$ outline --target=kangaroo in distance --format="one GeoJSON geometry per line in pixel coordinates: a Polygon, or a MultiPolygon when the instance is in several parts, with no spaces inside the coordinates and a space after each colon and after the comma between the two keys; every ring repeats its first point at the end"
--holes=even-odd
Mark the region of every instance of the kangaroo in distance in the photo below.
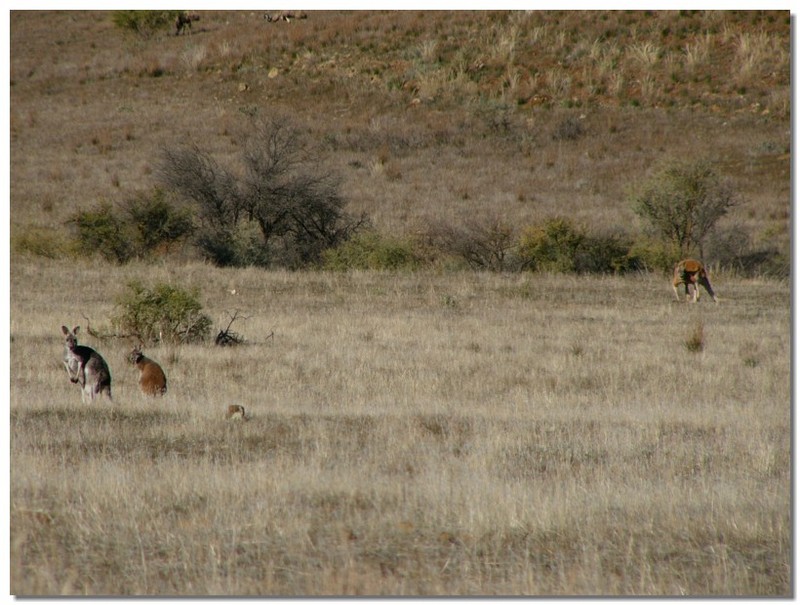
{"type": "Polygon", "coordinates": [[[139,384],[140,388],[145,395],[152,396],[164,395],[167,390],[167,380],[164,372],[160,365],[142,353],[141,345],[133,348],[128,357],[128,361],[137,367],[140,373],[139,384]]]}
{"type": "Polygon", "coordinates": [[[180,35],[184,30],[184,28],[188,28],[188,32],[192,34],[192,21],[200,21],[200,16],[195,13],[189,13],[182,11],[178,13],[175,21],[176,31],[175,36],[180,35]]]}
{"type": "Polygon", "coordinates": [[[91,403],[101,393],[105,393],[111,401],[111,375],[107,363],[99,353],[90,347],[78,344],[77,335],[81,327],[75,326],[71,332],[67,327],[62,325],[62,332],[65,337],[65,349],[63,362],[71,382],[79,384],[81,388],[82,401],[86,403],[87,397],[91,403]]]}
{"type": "Polygon", "coordinates": [[[702,262],[692,259],[685,259],[678,262],[674,270],[672,286],[677,300],[681,301],[678,291],[678,286],[683,284],[685,291],[685,297],[693,302],[697,302],[699,291],[699,285],[702,285],[716,304],[717,299],[710,282],[707,271],[702,262]],[[691,299],[690,296],[690,285],[692,289],[691,299]]]}
{"type": "Polygon", "coordinates": [[[281,21],[290,22],[295,19],[307,19],[307,14],[303,11],[282,11],[274,15],[269,14],[265,14],[264,17],[268,22],[276,22],[281,21]]]}

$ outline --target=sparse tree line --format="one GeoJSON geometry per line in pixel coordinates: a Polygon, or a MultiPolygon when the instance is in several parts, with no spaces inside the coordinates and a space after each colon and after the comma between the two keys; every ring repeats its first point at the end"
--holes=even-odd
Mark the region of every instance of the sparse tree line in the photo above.
{"type": "Polygon", "coordinates": [[[116,205],[106,202],[71,216],[73,249],[83,255],[99,255],[115,263],[158,258],[177,252],[198,256],[218,266],[257,266],[267,268],[350,270],[414,270],[429,267],[501,271],[539,271],[563,273],[621,273],[654,270],[671,271],[677,260],[691,256],[707,259],[707,248],[714,248],[714,263],[749,273],[785,275],[789,264],[779,251],[752,252],[748,245],[730,245],[731,233],[714,231],[717,223],[738,201],[736,194],[708,162],[672,161],[630,196],[631,207],[647,227],[635,236],[626,230],[600,234],[565,217],[553,216],[531,225],[511,226],[500,214],[468,217],[456,223],[437,222],[414,234],[382,234],[375,229],[367,216],[350,214],[340,191],[340,178],[324,166],[319,151],[308,142],[302,131],[285,119],[253,121],[235,162],[227,165],[196,145],[179,145],[163,150],[155,174],[157,185],[149,192],[136,194],[116,205]]]}

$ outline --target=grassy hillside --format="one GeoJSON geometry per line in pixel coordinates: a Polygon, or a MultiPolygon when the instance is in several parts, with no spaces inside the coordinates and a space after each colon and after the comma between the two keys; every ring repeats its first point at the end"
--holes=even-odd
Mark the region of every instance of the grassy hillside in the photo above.
{"type": "Polygon", "coordinates": [[[740,249],[788,251],[789,183],[789,12],[404,12],[312,12],[307,20],[270,24],[257,12],[202,12],[192,35],[176,36],[168,29],[145,39],[115,27],[109,12],[25,12],[11,15],[12,234],[17,252],[35,249],[42,240],[65,237],[65,221],[77,211],[153,188],[159,153],[166,146],[192,142],[225,162],[241,150],[251,116],[287,115],[300,124],[323,152],[323,162],[341,176],[343,194],[351,211],[366,212],[380,232],[406,235],[422,232],[435,220],[452,223],[499,214],[514,228],[564,214],[599,231],[622,230],[636,236],[645,227],[631,211],[628,194],[668,158],[708,159],[741,197],[741,204],[720,225],[720,245],[707,251],[711,263],[728,253],[733,240],[740,249]],[[564,136],[563,127],[577,124],[580,136],[564,136]]]}
{"type": "Polygon", "coordinates": [[[445,263],[417,271],[294,271],[213,267],[187,248],[120,265],[75,254],[68,220],[78,211],[152,191],[163,148],[192,142],[223,162],[240,155],[252,116],[288,115],[320,146],[322,163],[339,174],[348,211],[366,213],[381,234],[410,238],[431,226],[499,216],[516,231],[551,217],[567,216],[594,232],[642,233],[628,195],[669,157],[706,159],[731,182],[742,202],[720,223],[715,257],[725,245],[789,255],[789,12],[309,12],[309,19],[269,24],[260,13],[202,11],[189,36],[160,30],[145,38],[116,28],[109,12],[23,12],[11,14],[10,578],[15,595],[791,595],[791,507],[790,290],[786,280],[746,277],[728,267],[711,275],[720,302],[677,303],[667,278],[656,273],[603,276],[454,270],[445,263]],[[163,400],[143,398],[126,357],[134,342],[108,334],[117,299],[131,279],[195,289],[218,330],[240,313],[233,329],[247,339],[238,347],[160,344],[144,350],[167,371],[169,390],[163,400]],[[63,324],[82,326],[82,342],[99,350],[112,369],[114,401],[85,405],[62,367],[63,324]],[[245,406],[249,421],[226,421],[224,411],[233,403],[245,406]]]}

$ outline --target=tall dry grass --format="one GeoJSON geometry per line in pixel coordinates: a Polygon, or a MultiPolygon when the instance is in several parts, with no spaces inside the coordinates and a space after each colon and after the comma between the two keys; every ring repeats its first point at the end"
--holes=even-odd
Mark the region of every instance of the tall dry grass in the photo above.
{"type": "Polygon", "coordinates": [[[785,283],[717,277],[718,306],[703,295],[697,305],[674,302],[668,277],[595,278],[483,274],[293,273],[214,269],[201,265],[98,267],[80,263],[15,261],[11,273],[11,591],[19,595],[478,595],[789,595],[791,590],[789,291],[785,283]],[[116,403],[84,406],[61,366],[63,323],[102,327],[113,310],[113,297],[132,277],[200,287],[205,310],[223,327],[234,308],[249,318],[234,326],[250,343],[227,350],[210,346],[155,347],[145,352],[167,371],[171,390],[163,400],[145,400],[138,391],[136,369],[124,363],[128,342],[85,338],[110,362],[116,403]],[[224,420],[230,403],[243,404],[252,418],[244,423],[224,420]],[[689,352],[684,343],[700,323],[703,327],[703,351],[689,352]]]}

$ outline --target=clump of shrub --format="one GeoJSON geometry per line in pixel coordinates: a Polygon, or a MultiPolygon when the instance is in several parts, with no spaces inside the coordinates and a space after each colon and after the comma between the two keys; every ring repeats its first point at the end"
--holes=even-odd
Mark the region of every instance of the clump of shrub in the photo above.
{"type": "Polygon", "coordinates": [[[109,261],[122,264],[129,261],[134,253],[132,245],[132,235],[123,218],[113,208],[109,202],[103,202],[94,209],[77,212],[68,222],[74,224],[77,230],[75,251],[80,255],[91,256],[98,254],[109,261]]]}
{"type": "Polygon", "coordinates": [[[525,229],[521,235],[517,254],[522,268],[533,271],[542,271],[558,273],[623,273],[641,268],[641,261],[631,250],[632,243],[628,237],[621,233],[599,234],[590,234],[568,219],[560,218],[552,218],[539,225],[531,226],[525,229]]]}
{"type": "Polygon", "coordinates": [[[524,230],[521,236],[518,254],[524,268],[534,271],[543,271],[559,273],[575,272],[577,255],[586,237],[582,230],[578,229],[570,220],[561,218],[547,219],[542,225],[531,226],[524,230]]]}
{"type": "Polygon", "coordinates": [[[674,267],[676,262],[680,257],[680,253],[679,249],[671,244],[658,240],[643,238],[633,242],[629,250],[629,256],[635,260],[636,266],[642,270],[664,272],[671,273],[674,267]]]}
{"type": "Polygon", "coordinates": [[[156,189],[151,193],[136,194],[117,208],[108,202],[101,203],[93,209],[77,211],[68,221],[76,229],[74,247],[77,255],[90,256],[98,254],[109,261],[123,264],[135,258],[147,258],[159,252],[166,253],[177,243],[188,238],[195,230],[189,209],[179,207],[169,201],[162,190],[156,189]]]}
{"type": "Polygon", "coordinates": [[[323,268],[336,271],[357,270],[386,270],[390,271],[411,270],[417,269],[423,261],[416,252],[412,243],[408,241],[396,238],[383,236],[375,231],[370,230],[358,234],[335,248],[326,250],[323,254],[323,268]]]}
{"type": "Polygon", "coordinates": [[[132,32],[142,37],[146,38],[151,36],[159,30],[171,27],[174,23],[177,17],[179,11],[171,10],[118,10],[113,12],[111,18],[114,25],[121,30],[132,32]]]}
{"type": "Polygon", "coordinates": [[[585,135],[585,129],[581,121],[577,117],[571,116],[564,119],[557,124],[552,134],[552,139],[558,141],[574,141],[585,135]]]}
{"type": "Polygon", "coordinates": [[[168,201],[165,192],[157,187],[151,194],[139,194],[128,200],[125,206],[127,221],[132,228],[136,238],[135,247],[139,256],[147,256],[157,251],[167,252],[177,243],[185,239],[194,232],[194,225],[192,219],[191,211],[185,207],[180,207],[168,201]]]}
{"type": "Polygon", "coordinates": [[[511,268],[514,263],[513,251],[516,245],[513,228],[499,217],[493,215],[485,217],[475,217],[467,220],[460,224],[438,223],[429,228],[427,236],[428,243],[432,248],[465,261],[470,268],[482,270],[502,271],[511,268]]]}
{"type": "Polygon", "coordinates": [[[112,320],[112,325],[117,333],[137,337],[147,345],[161,342],[178,343],[203,342],[208,337],[212,324],[211,319],[202,312],[202,306],[198,299],[199,293],[196,289],[187,290],[164,283],[159,283],[150,288],[137,281],[133,281],[127,284],[127,289],[116,298],[116,313],[112,320]]]}

